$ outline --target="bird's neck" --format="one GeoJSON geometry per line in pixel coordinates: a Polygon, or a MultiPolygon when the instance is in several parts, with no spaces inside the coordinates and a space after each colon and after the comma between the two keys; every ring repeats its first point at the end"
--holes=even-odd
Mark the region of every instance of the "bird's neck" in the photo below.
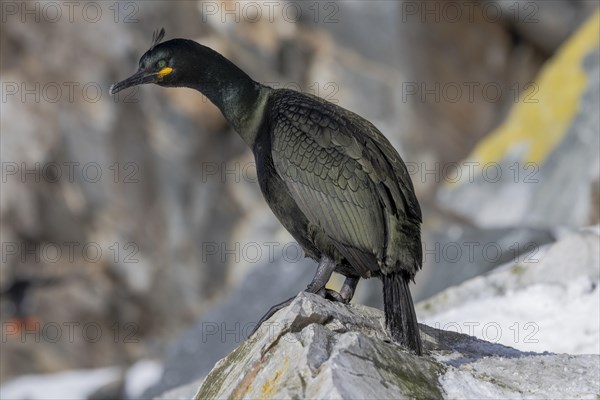
{"type": "Polygon", "coordinates": [[[219,108],[225,117],[235,130],[246,142],[250,147],[254,144],[263,115],[268,95],[271,89],[256,82],[234,64],[219,54],[215,52],[216,56],[207,64],[205,59],[203,63],[202,76],[186,85],[200,91],[219,108]]]}

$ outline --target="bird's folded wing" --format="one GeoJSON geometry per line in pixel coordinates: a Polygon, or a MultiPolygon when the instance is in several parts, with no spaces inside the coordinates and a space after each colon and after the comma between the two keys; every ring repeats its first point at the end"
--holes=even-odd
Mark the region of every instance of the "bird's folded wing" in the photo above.
{"type": "MultiPolygon", "coordinates": [[[[320,226],[329,237],[348,249],[340,249],[345,253],[368,253],[381,260],[386,256],[386,249],[389,239],[390,221],[405,218],[407,214],[420,221],[420,212],[406,168],[395,151],[383,136],[369,123],[356,115],[331,104],[324,104],[310,97],[301,97],[295,94],[275,99],[272,106],[272,154],[276,171],[285,182],[292,196],[311,223],[320,226]],[[410,185],[407,190],[403,190],[403,185],[410,185]],[[381,143],[374,139],[383,140],[383,150],[381,143]]],[[[353,258],[361,257],[347,254],[353,258]]],[[[377,268],[374,264],[370,269],[377,268]]]]}

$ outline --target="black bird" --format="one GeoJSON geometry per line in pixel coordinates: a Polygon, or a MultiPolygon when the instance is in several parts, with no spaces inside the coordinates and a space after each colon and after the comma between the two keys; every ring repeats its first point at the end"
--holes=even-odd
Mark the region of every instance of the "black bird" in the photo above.
{"type": "MultiPolygon", "coordinates": [[[[348,303],[351,299],[360,278],[379,277],[383,282],[385,318],[393,339],[418,354],[422,354],[422,344],[409,286],[422,263],[422,251],[420,235],[421,212],[408,171],[397,151],[373,124],[356,114],[315,96],[285,89],[274,89],[257,83],[230,61],[212,49],[187,39],[175,39],[160,43],[165,33],[162,29],[153,39],[152,47],[140,58],[138,71],[130,77],[111,86],[111,94],[136,85],[151,83],[166,87],[186,87],[198,90],[211,100],[252,150],[255,157],[260,188],[273,213],[303,248],[305,254],[318,262],[317,273],[305,291],[348,303]],[[324,288],[334,270],[347,277],[339,293],[324,288]]],[[[272,308],[259,324],[289,303],[291,299],[272,308]]]]}

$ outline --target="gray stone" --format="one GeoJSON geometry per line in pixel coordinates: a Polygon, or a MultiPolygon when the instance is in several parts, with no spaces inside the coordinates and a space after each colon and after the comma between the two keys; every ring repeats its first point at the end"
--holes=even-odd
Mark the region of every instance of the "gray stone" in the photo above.
{"type": "Polygon", "coordinates": [[[456,285],[482,274],[486,273],[501,265],[527,257],[527,254],[537,254],[543,245],[554,241],[554,236],[548,230],[524,227],[485,229],[474,227],[452,224],[444,225],[444,229],[433,231],[423,239],[424,255],[423,270],[416,276],[416,287],[412,291],[414,299],[418,301],[426,299],[449,287],[456,285]]]}
{"type": "Polygon", "coordinates": [[[488,4],[492,2],[495,7],[488,7],[488,15],[500,14],[505,22],[513,27],[523,38],[541,48],[549,53],[553,53],[568,37],[598,6],[598,1],[582,0],[575,1],[563,0],[543,1],[519,0],[510,2],[506,1],[488,0],[488,4]]]}
{"type": "Polygon", "coordinates": [[[161,400],[186,400],[195,397],[199,387],[202,383],[204,379],[199,379],[167,391],[154,399],[161,400]]]}
{"type": "Polygon", "coordinates": [[[594,40],[598,32],[593,29],[596,16],[591,19],[564,45],[554,58],[549,61],[539,76],[536,90],[517,104],[505,124],[487,137],[467,160],[476,166],[475,174],[464,174],[457,184],[442,186],[438,192],[438,202],[442,208],[469,220],[477,226],[484,228],[523,226],[551,229],[557,226],[580,227],[591,223],[598,207],[593,200],[593,188],[599,177],[600,120],[597,111],[600,107],[600,52],[596,46],[580,48],[582,44],[594,40]],[[578,77],[584,75],[581,92],[568,92],[563,95],[562,86],[555,84],[563,76],[578,77]],[[491,157],[482,158],[480,154],[492,151],[494,146],[499,150],[491,157]],[[574,110],[573,114],[561,115],[558,110],[574,110]],[[535,150],[541,152],[536,156],[532,155],[535,150]],[[549,133],[556,126],[557,131],[549,133]],[[553,143],[552,134],[557,140],[553,143]],[[548,149],[542,150],[549,143],[548,149]]]}
{"type": "Polygon", "coordinates": [[[514,347],[524,351],[548,351],[573,354],[600,354],[600,313],[600,232],[597,226],[566,235],[553,244],[545,246],[517,261],[509,263],[487,274],[476,277],[460,285],[449,288],[416,305],[416,311],[421,321],[437,328],[453,330],[514,347]]]}
{"type": "Polygon", "coordinates": [[[144,398],[151,398],[163,393],[161,396],[166,396],[165,391],[181,386],[206,375],[217,361],[245,340],[260,318],[273,304],[285,300],[305,287],[313,274],[316,264],[307,259],[297,263],[290,263],[281,258],[270,264],[264,264],[254,268],[252,272],[245,277],[243,284],[239,285],[224,301],[210,310],[193,326],[171,342],[164,361],[164,372],[159,382],[144,393],[144,398]]]}
{"type": "Polygon", "coordinates": [[[570,356],[566,355],[527,353],[453,332],[441,331],[421,324],[422,337],[425,343],[426,355],[422,357],[415,356],[391,341],[384,329],[384,317],[381,311],[362,306],[333,303],[311,294],[301,293],[288,308],[280,311],[253,336],[216,364],[200,387],[195,399],[238,398],[415,398],[421,399],[494,397],[499,398],[595,398],[599,384],[599,355],[570,356]]]}

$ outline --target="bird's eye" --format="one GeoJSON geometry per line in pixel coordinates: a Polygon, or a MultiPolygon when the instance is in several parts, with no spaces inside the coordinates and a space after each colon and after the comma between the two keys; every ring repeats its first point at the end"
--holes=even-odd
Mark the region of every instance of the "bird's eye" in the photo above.
{"type": "Polygon", "coordinates": [[[166,65],[167,64],[165,60],[159,60],[158,63],[158,67],[160,68],[164,68],[166,65]]]}

